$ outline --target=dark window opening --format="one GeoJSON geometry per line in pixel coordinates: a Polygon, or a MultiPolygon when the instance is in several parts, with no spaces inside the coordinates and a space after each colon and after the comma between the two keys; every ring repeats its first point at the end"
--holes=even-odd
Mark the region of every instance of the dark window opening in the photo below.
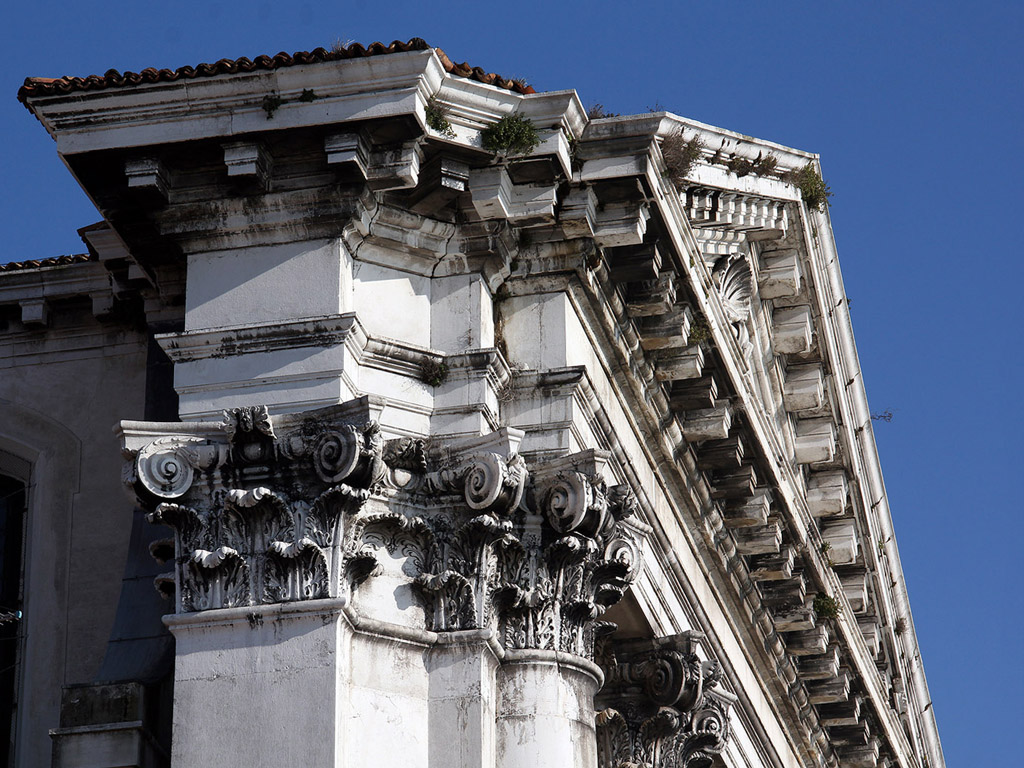
{"type": "Polygon", "coordinates": [[[22,624],[21,611],[22,607],[23,551],[25,506],[25,484],[10,477],[0,476],[0,766],[10,766],[13,762],[18,685],[20,676],[19,659],[21,650],[22,624]]]}

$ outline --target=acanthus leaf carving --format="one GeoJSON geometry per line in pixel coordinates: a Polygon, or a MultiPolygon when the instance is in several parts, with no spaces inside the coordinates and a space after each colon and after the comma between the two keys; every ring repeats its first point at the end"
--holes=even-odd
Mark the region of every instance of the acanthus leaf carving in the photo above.
{"type": "Polygon", "coordinates": [[[300,500],[293,501],[265,487],[227,490],[214,495],[215,504],[205,513],[177,504],[162,503],[149,517],[152,522],[168,525],[175,531],[175,576],[179,595],[177,611],[185,612],[340,596],[345,585],[346,567],[344,548],[344,520],[357,512],[368,497],[368,491],[341,485],[327,490],[310,504],[300,500]]]}
{"type": "Polygon", "coordinates": [[[715,660],[702,660],[697,653],[702,637],[699,633],[684,633],[676,636],[646,640],[607,641],[598,658],[606,675],[604,686],[596,697],[599,756],[598,768],[620,768],[624,765],[636,764],[657,768],[708,768],[716,755],[724,749],[730,735],[728,710],[737,697],[721,689],[722,669],[715,660]]]}
{"type": "Polygon", "coordinates": [[[384,476],[383,441],[370,399],[364,398],[302,414],[271,415],[265,405],[226,409],[221,423],[145,424],[126,422],[122,425],[126,468],[123,474],[154,521],[175,529],[175,588],[178,612],[342,596],[352,583],[368,577],[375,565],[353,547],[346,521],[356,516],[384,476]]]}

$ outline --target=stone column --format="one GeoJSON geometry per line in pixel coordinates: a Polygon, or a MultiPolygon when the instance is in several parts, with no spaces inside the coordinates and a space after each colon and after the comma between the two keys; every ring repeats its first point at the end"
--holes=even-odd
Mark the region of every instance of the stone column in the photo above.
{"type": "Polygon", "coordinates": [[[495,728],[496,708],[496,674],[501,650],[487,632],[469,632],[451,634],[433,647],[426,658],[429,677],[429,765],[450,768],[490,768],[497,765],[495,728]]]}
{"type": "Polygon", "coordinates": [[[597,768],[594,699],[603,679],[599,667],[581,657],[553,651],[526,650],[508,653],[498,673],[497,766],[504,768],[597,768]]]}
{"type": "Polygon", "coordinates": [[[224,609],[169,616],[166,621],[176,640],[172,758],[172,766],[213,765],[246,768],[262,765],[294,765],[333,768],[347,765],[340,724],[348,715],[348,694],[350,627],[341,610],[344,600],[312,600],[286,604],[224,609]]]}
{"type": "MultiPolygon", "coordinates": [[[[172,764],[233,766],[300,765],[312,768],[338,768],[354,764],[343,724],[351,721],[361,693],[353,670],[408,684],[411,676],[392,675],[386,653],[369,659],[348,611],[351,586],[370,574],[377,562],[353,546],[353,521],[383,476],[382,443],[374,416],[380,405],[368,398],[301,414],[270,416],[264,406],[227,410],[223,422],[122,423],[127,480],[152,521],[172,528],[174,541],[160,542],[153,552],[174,566],[159,582],[173,602],[175,612],[164,619],[176,639],[172,764]]],[[[396,744],[388,724],[372,717],[363,738],[396,744]]],[[[414,648],[415,662],[422,663],[423,644],[414,648]]],[[[375,637],[370,643],[387,648],[387,643],[375,637]]]]}
{"type": "Polygon", "coordinates": [[[618,601],[638,568],[638,548],[620,522],[633,513],[633,497],[624,486],[608,487],[602,476],[607,456],[596,451],[585,451],[535,467],[532,489],[533,510],[522,514],[519,523],[521,550],[508,580],[496,594],[506,654],[497,676],[498,700],[497,722],[498,766],[505,768],[559,768],[566,766],[597,767],[594,698],[604,679],[593,659],[595,637],[615,627],[599,620],[606,607],[618,601]]]}

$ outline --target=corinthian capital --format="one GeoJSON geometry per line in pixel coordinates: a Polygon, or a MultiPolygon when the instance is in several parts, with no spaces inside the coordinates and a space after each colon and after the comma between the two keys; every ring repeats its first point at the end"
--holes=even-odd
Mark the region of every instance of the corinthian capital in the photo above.
{"type": "Polygon", "coordinates": [[[174,580],[178,612],[340,596],[352,574],[364,575],[347,524],[383,477],[382,441],[375,417],[380,408],[367,397],[337,406],[296,414],[270,415],[265,407],[249,406],[225,411],[222,422],[149,423],[123,422],[121,432],[126,463],[124,478],[154,522],[175,530],[174,580]]]}
{"type": "Polygon", "coordinates": [[[631,490],[625,485],[609,486],[602,476],[602,471],[608,460],[608,455],[603,452],[588,450],[552,461],[534,470],[533,496],[537,508],[554,530],[560,534],[575,534],[599,541],[609,540],[619,522],[635,513],[636,503],[631,490]]]}
{"type": "Polygon", "coordinates": [[[648,765],[652,768],[709,768],[714,757],[723,750],[730,734],[728,711],[736,697],[720,688],[721,670],[716,660],[701,660],[697,652],[702,638],[699,632],[655,639],[606,642],[598,659],[606,675],[605,684],[596,699],[600,768],[616,768],[628,764],[648,765]]]}

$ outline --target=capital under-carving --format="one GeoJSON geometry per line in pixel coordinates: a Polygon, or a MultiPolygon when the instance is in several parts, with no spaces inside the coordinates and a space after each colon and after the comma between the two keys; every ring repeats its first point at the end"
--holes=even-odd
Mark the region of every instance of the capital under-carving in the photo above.
{"type": "Polygon", "coordinates": [[[702,637],[699,633],[685,633],[675,636],[645,640],[604,641],[597,658],[605,674],[605,684],[596,698],[599,759],[599,768],[621,768],[638,765],[654,768],[707,768],[724,748],[730,735],[728,712],[736,697],[720,688],[721,668],[717,661],[701,659],[697,653],[702,637]]]}

